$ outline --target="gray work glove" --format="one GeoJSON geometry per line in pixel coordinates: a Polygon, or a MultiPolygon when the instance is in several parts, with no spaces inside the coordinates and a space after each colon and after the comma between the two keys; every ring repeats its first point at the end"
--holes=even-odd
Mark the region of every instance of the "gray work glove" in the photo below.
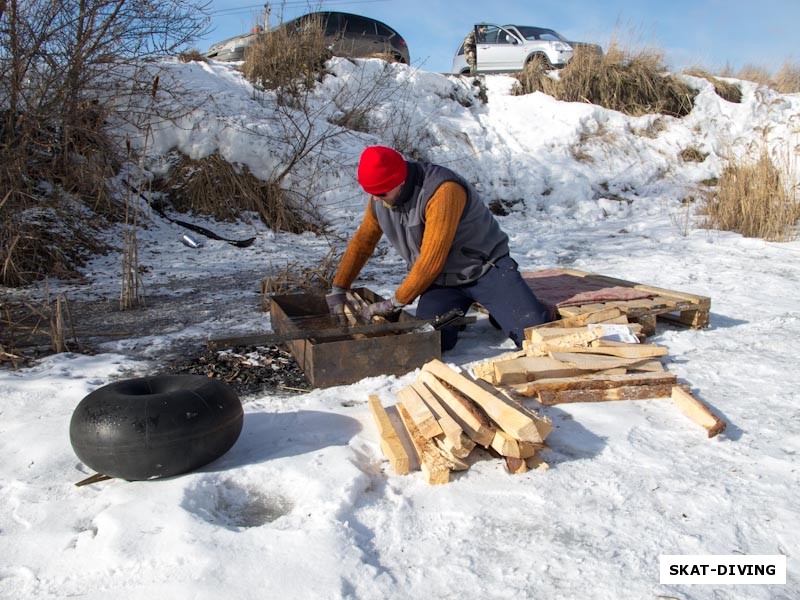
{"type": "Polygon", "coordinates": [[[326,294],[325,298],[330,315],[334,317],[337,321],[346,322],[345,308],[347,304],[347,289],[336,286],[333,286],[330,293],[326,294]]]}
{"type": "Polygon", "coordinates": [[[394,298],[383,300],[369,304],[360,311],[359,316],[368,323],[372,321],[373,317],[380,316],[378,317],[390,318],[396,315],[405,305],[398,301],[394,298]]]}

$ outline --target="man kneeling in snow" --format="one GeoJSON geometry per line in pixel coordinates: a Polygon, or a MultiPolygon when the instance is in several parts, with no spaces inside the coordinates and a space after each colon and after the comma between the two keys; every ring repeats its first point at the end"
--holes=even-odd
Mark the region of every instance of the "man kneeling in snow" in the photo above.
{"type": "MultiPolygon", "coordinates": [[[[348,246],[339,266],[332,289],[326,298],[331,314],[342,314],[347,291],[373,252],[383,233],[409,266],[409,273],[390,299],[367,305],[360,314],[368,323],[374,315],[390,317],[419,296],[416,316],[421,319],[429,319],[456,308],[466,312],[473,302],[480,303],[509,338],[521,347],[525,328],[550,320],[546,307],[536,298],[519,273],[516,262],[509,256],[508,238],[472,186],[452,170],[430,163],[407,161],[395,150],[382,146],[370,146],[362,153],[358,167],[358,182],[370,196],[362,222],[348,246]]],[[[459,327],[444,327],[441,331],[442,351],[452,349],[457,341],[459,327]]]]}

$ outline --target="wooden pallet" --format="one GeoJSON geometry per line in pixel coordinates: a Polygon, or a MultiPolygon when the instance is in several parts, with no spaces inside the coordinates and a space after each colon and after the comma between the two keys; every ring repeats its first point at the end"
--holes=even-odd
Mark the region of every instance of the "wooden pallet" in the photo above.
{"type": "MultiPolygon", "coordinates": [[[[593,290],[616,287],[625,287],[648,293],[648,297],[632,300],[601,302],[561,307],[557,309],[560,316],[564,318],[613,306],[617,307],[625,313],[629,321],[639,323],[642,327],[643,333],[648,336],[655,333],[657,319],[696,328],[706,328],[709,324],[710,298],[666,289],[573,269],[560,269],[551,271],[561,276],[568,276],[576,279],[577,283],[585,283],[587,288],[593,290]]],[[[535,292],[535,287],[531,284],[531,280],[526,280],[535,292]]]]}

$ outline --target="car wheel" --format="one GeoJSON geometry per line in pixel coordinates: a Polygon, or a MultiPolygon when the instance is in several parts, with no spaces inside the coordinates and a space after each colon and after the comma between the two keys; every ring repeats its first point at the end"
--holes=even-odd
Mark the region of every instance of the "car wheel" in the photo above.
{"type": "Polygon", "coordinates": [[[526,69],[538,67],[542,70],[552,70],[553,67],[549,60],[545,55],[541,54],[534,54],[529,56],[526,62],[526,69]]]}

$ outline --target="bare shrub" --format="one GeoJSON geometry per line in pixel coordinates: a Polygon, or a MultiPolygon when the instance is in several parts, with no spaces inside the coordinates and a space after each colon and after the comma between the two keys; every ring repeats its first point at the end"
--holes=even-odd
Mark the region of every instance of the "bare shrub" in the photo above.
{"type": "Polygon", "coordinates": [[[189,40],[202,33],[207,26],[203,2],[165,2],[99,0],[77,4],[61,0],[35,0],[7,3],[0,0],[0,155],[0,198],[5,198],[0,211],[0,284],[19,286],[46,275],[64,276],[76,272],[86,254],[97,251],[99,244],[93,239],[106,218],[121,219],[119,205],[107,183],[120,167],[121,149],[104,128],[120,99],[112,90],[115,83],[136,80],[144,60],[172,55],[189,40]],[[99,218],[93,218],[88,211],[100,212],[99,218]]]}
{"type": "Polygon", "coordinates": [[[300,27],[281,26],[266,32],[258,37],[245,51],[242,71],[247,79],[265,89],[282,90],[291,94],[298,93],[304,89],[311,89],[324,69],[326,61],[332,56],[324,38],[324,25],[320,17],[306,19],[300,27]]]}
{"type": "Polygon", "coordinates": [[[679,117],[686,115],[691,111],[696,92],[676,78],[665,73],[666,68],[663,64],[663,54],[656,50],[623,51],[617,44],[612,44],[607,53],[602,55],[580,49],[576,51],[570,63],[561,70],[557,79],[541,75],[534,66],[531,72],[523,71],[524,82],[519,76],[521,87],[536,91],[542,91],[560,100],[595,104],[633,116],[648,114],[662,114],[679,117]]]}
{"type": "Polygon", "coordinates": [[[797,185],[789,182],[794,182],[793,170],[787,158],[784,172],[778,169],[767,152],[763,151],[756,161],[731,161],[719,178],[717,191],[707,199],[703,211],[706,216],[705,226],[711,228],[738,232],[747,237],[756,237],[771,241],[788,241],[797,237],[797,227],[800,220],[800,202],[797,185]]]}
{"type": "Polygon", "coordinates": [[[762,85],[773,88],[775,85],[769,70],[763,67],[749,64],[742,67],[738,72],[736,76],[739,79],[753,82],[762,85]]]}
{"type": "Polygon", "coordinates": [[[26,365],[30,355],[40,355],[47,352],[57,353],[61,352],[86,350],[79,345],[71,312],[66,294],[61,293],[52,297],[46,284],[43,299],[33,300],[23,297],[5,300],[0,294],[0,365],[8,361],[15,368],[26,365]]]}
{"type": "Polygon", "coordinates": [[[777,91],[784,94],[796,93],[800,93],[800,65],[786,61],[777,72],[775,76],[775,83],[777,91]]]}
{"type": "Polygon", "coordinates": [[[197,161],[181,154],[176,164],[158,184],[158,190],[165,193],[176,210],[183,212],[190,211],[200,214],[212,216],[220,220],[230,221],[240,218],[244,212],[256,212],[262,221],[273,230],[297,233],[308,231],[320,232],[323,228],[319,218],[297,206],[297,201],[275,181],[264,181],[255,177],[245,165],[232,165],[216,153],[197,161]]]}
{"type": "Polygon", "coordinates": [[[728,102],[737,103],[741,103],[742,95],[741,89],[738,84],[724,81],[699,67],[693,67],[684,72],[688,75],[705,79],[712,84],[717,95],[728,102]]]}
{"type": "Polygon", "coordinates": [[[267,312],[269,308],[269,298],[274,295],[280,295],[292,293],[317,293],[330,290],[341,258],[341,253],[335,248],[331,248],[326,256],[315,267],[305,267],[299,262],[288,263],[284,266],[276,268],[270,267],[270,274],[261,279],[261,307],[263,312],[267,312]]]}

